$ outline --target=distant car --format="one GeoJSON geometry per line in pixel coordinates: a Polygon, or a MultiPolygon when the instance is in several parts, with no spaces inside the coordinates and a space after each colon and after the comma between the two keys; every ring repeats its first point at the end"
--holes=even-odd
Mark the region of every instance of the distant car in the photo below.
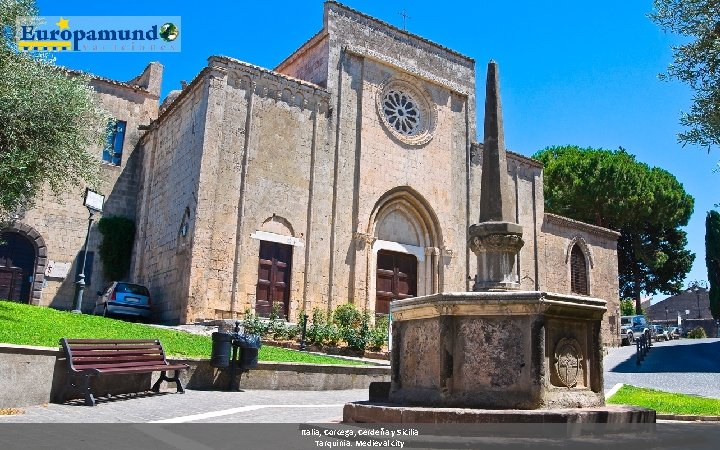
{"type": "Polygon", "coordinates": [[[633,344],[634,340],[639,338],[645,333],[649,338],[652,337],[651,330],[644,315],[634,315],[632,316],[621,316],[621,339],[623,343],[627,342],[629,344],[633,344]]]}
{"type": "Polygon", "coordinates": [[[682,330],[678,327],[669,327],[668,330],[668,334],[671,340],[672,339],[680,339],[682,334],[682,330]]]}
{"type": "Polygon", "coordinates": [[[667,331],[663,326],[659,325],[652,325],[651,327],[653,332],[653,336],[656,342],[662,340],[666,341],[671,340],[667,331]]]}
{"type": "Polygon", "coordinates": [[[95,307],[95,314],[124,316],[131,316],[142,320],[146,320],[150,318],[152,313],[152,306],[150,294],[147,288],[144,286],[127,282],[113,282],[103,291],[99,291],[95,307]]]}

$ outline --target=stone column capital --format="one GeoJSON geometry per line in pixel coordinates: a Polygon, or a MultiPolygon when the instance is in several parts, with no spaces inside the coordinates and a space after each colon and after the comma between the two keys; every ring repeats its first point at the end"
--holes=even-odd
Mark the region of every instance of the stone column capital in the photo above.
{"type": "Polygon", "coordinates": [[[494,234],[496,235],[478,236],[472,236],[469,242],[470,249],[476,254],[486,252],[504,252],[516,255],[524,245],[524,243],[521,236],[516,235],[512,235],[494,234]]]}
{"type": "Polygon", "coordinates": [[[355,242],[357,251],[365,250],[366,245],[372,246],[377,239],[378,238],[367,233],[358,232],[353,233],[353,238],[355,242]]]}

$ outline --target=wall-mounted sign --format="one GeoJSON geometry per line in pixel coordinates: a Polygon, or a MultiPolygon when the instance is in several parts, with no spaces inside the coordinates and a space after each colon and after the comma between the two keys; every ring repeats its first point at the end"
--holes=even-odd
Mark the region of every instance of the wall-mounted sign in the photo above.
{"type": "Polygon", "coordinates": [[[104,200],[104,196],[88,188],[86,188],[85,198],[84,202],[84,206],[95,211],[102,212],[103,208],[104,200]]]}
{"type": "Polygon", "coordinates": [[[45,276],[51,278],[66,278],[71,268],[72,264],[71,262],[58,262],[49,260],[45,272],[45,276]]]}

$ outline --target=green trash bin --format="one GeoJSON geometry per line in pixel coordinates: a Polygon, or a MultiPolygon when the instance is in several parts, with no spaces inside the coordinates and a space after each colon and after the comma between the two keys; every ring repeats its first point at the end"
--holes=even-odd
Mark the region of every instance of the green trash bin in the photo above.
{"type": "Polygon", "coordinates": [[[258,353],[261,346],[261,340],[259,335],[241,335],[234,340],[233,344],[239,347],[240,351],[239,362],[239,368],[241,371],[245,371],[258,367],[258,353]]]}
{"type": "Polygon", "coordinates": [[[231,356],[233,335],[229,333],[221,332],[214,332],[212,335],[212,348],[210,362],[210,366],[217,368],[226,368],[230,366],[230,360],[231,356]]]}

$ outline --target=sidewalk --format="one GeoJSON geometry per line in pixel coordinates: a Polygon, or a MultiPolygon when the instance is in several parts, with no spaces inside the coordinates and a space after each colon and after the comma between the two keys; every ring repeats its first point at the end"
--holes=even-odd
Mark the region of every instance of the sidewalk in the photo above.
{"type": "Polygon", "coordinates": [[[118,423],[220,423],[224,422],[243,423],[297,423],[338,421],[342,416],[343,404],[353,401],[368,400],[368,391],[364,389],[337,391],[288,391],[250,390],[243,392],[203,391],[186,390],[185,394],[169,393],[119,396],[110,401],[99,401],[96,407],[84,406],[81,401],[63,404],[54,404],[24,408],[25,414],[9,416],[0,416],[0,423],[118,423]]]}

